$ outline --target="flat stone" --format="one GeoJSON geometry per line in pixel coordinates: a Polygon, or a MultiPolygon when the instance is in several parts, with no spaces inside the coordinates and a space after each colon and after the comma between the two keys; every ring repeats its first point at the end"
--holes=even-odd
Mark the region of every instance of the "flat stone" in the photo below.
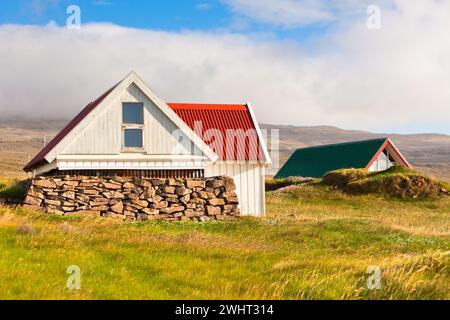
{"type": "Polygon", "coordinates": [[[202,180],[195,180],[187,179],[186,184],[187,188],[191,188],[190,189],[198,187],[201,188],[205,188],[206,184],[206,182],[202,180]]]}
{"type": "Polygon", "coordinates": [[[194,204],[205,204],[206,202],[206,200],[199,198],[193,198],[195,199],[191,199],[190,202],[194,204]]]}
{"type": "Polygon", "coordinates": [[[86,190],[82,190],[81,193],[87,195],[99,195],[99,191],[92,189],[84,189],[86,190]]]}
{"type": "Polygon", "coordinates": [[[208,215],[216,215],[221,214],[221,209],[220,207],[210,206],[206,206],[206,210],[208,215]]]}
{"type": "MultiPolygon", "coordinates": [[[[34,197],[36,198],[43,199],[45,198],[43,194],[35,190],[31,190],[31,188],[28,192],[28,196],[34,197]]],[[[57,193],[56,195],[58,195],[57,193]]]]}
{"type": "Polygon", "coordinates": [[[36,198],[31,196],[27,196],[24,201],[24,204],[36,206],[40,206],[42,202],[42,199],[36,198]]]}
{"type": "Polygon", "coordinates": [[[158,209],[162,209],[167,207],[168,206],[168,202],[166,201],[159,201],[161,202],[154,203],[150,205],[151,208],[158,209]]]}
{"type": "Polygon", "coordinates": [[[48,188],[52,188],[50,189],[56,188],[56,183],[55,183],[52,181],[47,179],[45,180],[33,180],[32,184],[37,187],[48,188]]]}
{"type": "Polygon", "coordinates": [[[142,209],[142,208],[134,206],[136,205],[131,205],[125,204],[124,207],[124,215],[126,211],[130,212],[137,213],[138,211],[142,209]]]}
{"type": "Polygon", "coordinates": [[[115,191],[107,191],[109,192],[104,192],[102,193],[106,198],[111,199],[123,199],[125,198],[123,194],[119,192],[115,191]]]}
{"type": "Polygon", "coordinates": [[[74,201],[75,197],[75,192],[71,191],[68,191],[63,193],[62,192],[61,196],[68,199],[73,199],[74,201]]]}
{"type": "Polygon", "coordinates": [[[223,208],[225,210],[230,210],[230,211],[238,209],[238,206],[234,204],[230,204],[228,205],[224,205],[223,208]]]}
{"type": "Polygon", "coordinates": [[[189,194],[186,195],[180,198],[180,200],[183,204],[187,205],[186,204],[190,202],[191,198],[189,194]]]}
{"type": "Polygon", "coordinates": [[[226,203],[229,204],[239,204],[239,199],[236,197],[227,197],[229,198],[225,198],[226,203]]]}
{"type": "Polygon", "coordinates": [[[78,200],[86,203],[89,202],[90,198],[88,196],[82,195],[76,195],[76,200],[78,200]]]}
{"type": "Polygon", "coordinates": [[[61,205],[61,201],[57,200],[46,199],[45,198],[44,203],[48,205],[59,206],[61,205]]]}
{"type": "Polygon", "coordinates": [[[153,186],[159,186],[165,184],[165,180],[159,179],[151,179],[150,181],[153,186]]]}
{"type": "Polygon", "coordinates": [[[145,208],[141,210],[143,211],[141,212],[143,212],[149,215],[157,215],[159,214],[159,210],[150,208],[145,208]]]}
{"type": "Polygon", "coordinates": [[[71,201],[63,201],[61,205],[67,207],[75,207],[78,205],[75,202],[71,201]]]}
{"type": "Polygon", "coordinates": [[[136,213],[132,211],[125,210],[124,213],[124,215],[129,216],[135,217],[136,213]]]}
{"type": "Polygon", "coordinates": [[[128,199],[139,199],[139,195],[138,195],[134,193],[131,193],[126,196],[128,199]]]}
{"type": "Polygon", "coordinates": [[[160,188],[160,190],[164,193],[168,193],[173,194],[175,191],[175,187],[173,186],[165,185],[160,188]]]}
{"type": "Polygon", "coordinates": [[[189,189],[184,187],[177,187],[175,190],[175,194],[181,196],[187,195],[192,193],[192,190],[189,189]]]}
{"type": "Polygon", "coordinates": [[[178,195],[177,195],[173,193],[161,193],[158,195],[166,199],[169,198],[171,198],[178,199],[178,195]]]}
{"type": "Polygon", "coordinates": [[[218,188],[224,186],[225,186],[225,180],[223,179],[218,179],[216,178],[214,179],[209,180],[206,182],[206,186],[212,188],[218,188]]]}
{"type": "Polygon", "coordinates": [[[142,187],[149,187],[151,186],[151,182],[143,179],[135,179],[134,182],[135,185],[142,187]]]}
{"type": "Polygon", "coordinates": [[[118,203],[110,207],[111,211],[116,212],[114,213],[122,214],[124,209],[124,206],[122,202],[118,202],[118,203]]]}
{"type": "Polygon", "coordinates": [[[236,190],[236,186],[234,180],[232,178],[228,177],[226,177],[225,180],[225,188],[228,193],[228,191],[232,191],[236,190]]]}
{"type": "Polygon", "coordinates": [[[209,204],[214,206],[225,205],[225,200],[220,198],[217,198],[213,199],[209,199],[208,202],[209,204]]]}
{"type": "Polygon", "coordinates": [[[79,183],[78,181],[63,181],[63,186],[65,185],[67,186],[76,187],[80,184],[79,183]]]}
{"type": "Polygon", "coordinates": [[[143,192],[142,196],[146,198],[150,198],[155,196],[156,194],[156,190],[153,188],[148,188],[143,192]]]}
{"type": "Polygon", "coordinates": [[[105,205],[101,205],[103,206],[99,206],[91,207],[91,210],[96,211],[107,211],[109,210],[109,206],[105,205]]]}
{"type": "Polygon", "coordinates": [[[195,210],[188,209],[184,211],[184,214],[185,216],[190,218],[195,217],[197,216],[197,212],[193,211],[195,210]]]}
{"type": "Polygon", "coordinates": [[[81,187],[92,187],[95,185],[92,183],[87,183],[83,182],[78,185],[81,187]]]}
{"type": "Polygon", "coordinates": [[[97,197],[96,197],[92,200],[98,203],[107,204],[111,201],[110,200],[105,198],[97,197]]]}
{"type": "Polygon", "coordinates": [[[134,199],[136,200],[132,200],[131,202],[136,205],[142,208],[146,208],[147,207],[149,203],[145,200],[144,200],[134,199]]]}
{"type": "Polygon", "coordinates": [[[106,188],[112,190],[118,190],[122,188],[120,184],[104,182],[102,182],[102,185],[106,188]]]}
{"type": "Polygon", "coordinates": [[[178,179],[170,178],[167,180],[167,184],[171,186],[184,186],[184,181],[182,179],[178,179]]]}
{"type": "Polygon", "coordinates": [[[170,214],[178,212],[181,212],[185,210],[185,207],[183,206],[174,206],[172,207],[164,208],[160,210],[160,212],[170,214]]]}
{"type": "Polygon", "coordinates": [[[207,199],[215,198],[215,194],[211,192],[203,191],[199,192],[196,194],[200,197],[198,198],[207,199]]]}
{"type": "Polygon", "coordinates": [[[154,203],[157,203],[163,200],[164,198],[158,195],[154,195],[156,196],[147,199],[147,201],[154,203]]]}
{"type": "Polygon", "coordinates": [[[126,182],[123,184],[123,188],[128,189],[135,189],[136,187],[136,185],[132,183],[128,182],[126,182]]]}
{"type": "Polygon", "coordinates": [[[237,195],[235,191],[226,191],[221,193],[221,197],[225,198],[232,197],[237,197],[237,195]]]}

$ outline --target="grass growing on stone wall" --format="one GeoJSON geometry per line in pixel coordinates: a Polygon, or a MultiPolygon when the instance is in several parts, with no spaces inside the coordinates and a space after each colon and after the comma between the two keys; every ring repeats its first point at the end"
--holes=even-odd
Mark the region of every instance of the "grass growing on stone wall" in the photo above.
{"type": "Polygon", "coordinates": [[[246,218],[234,222],[188,223],[126,223],[98,218],[63,217],[16,209],[0,208],[0,299],[285,299],[450,299],[450,197],[435,199],[390,199],[374,196],[350,196],[316,185],[299,187],[283,192],[269,192],[267,196],[268,217],[262,219],[246,218]],[[66,289],[67,269],[69,265],[78,265],[82,270],[81,291],[66,289]],[[370,290],[366,288],[367,269],[371,264],[382,267],[381,290],[370,290]]]}

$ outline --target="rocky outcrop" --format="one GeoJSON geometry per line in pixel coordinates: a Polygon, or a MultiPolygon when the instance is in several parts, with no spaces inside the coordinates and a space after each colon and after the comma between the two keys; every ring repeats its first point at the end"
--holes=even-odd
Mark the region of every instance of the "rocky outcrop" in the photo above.
{"type": "Polygon", "coordinates": [[[238,201],[235,184],[232,178],[226,177],[201,178],[197,179],[171,179],[129,178],[116,177],[112,178],[77,176],[59,176],[57,177],[39,177],[33,180],[24,200],[24,205],[42,210],[48,213],[64,215],[79,214],[90,214],[124,220],[131,221],[162,220],[170,221],[189,220],[207,221],[212,220],[225,220],[234,218],[239,216],[238,201]]]}

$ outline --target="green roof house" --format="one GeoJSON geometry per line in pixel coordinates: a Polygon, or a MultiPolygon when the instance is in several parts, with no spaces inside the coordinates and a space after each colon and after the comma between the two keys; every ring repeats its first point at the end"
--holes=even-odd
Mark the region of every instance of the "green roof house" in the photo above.
{"type": "Polygon", "coordinates": [[[300,177],[309,177],[320,178],[329,171],[340,169],[359,168],[366,168],[372,172],[384,171],[393,166],[402,166],[412,168],[406,159],[395,146],[389,138],[376,139],[310,147],[297,149],[275,176],[275,178],[300,177]]]}

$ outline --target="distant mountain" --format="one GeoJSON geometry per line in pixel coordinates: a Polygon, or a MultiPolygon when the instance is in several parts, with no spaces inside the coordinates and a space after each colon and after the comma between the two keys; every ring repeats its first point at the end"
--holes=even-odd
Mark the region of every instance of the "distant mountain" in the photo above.
{"type": "Polygon", "coordinates": [[[303,147],[344,142],[370,139],[386,137],[390,138],[407,158],[411,164],[421,170],[438,177],[450,180],[450,136],[443,134],[403,134],[373,133],[365,131],[353,130],[347,130],[330,126],[304,126],[274,125],[262,124],[260,128],[267,129],[279,129],[280,139],[280,161],[281,165],[285,162],[295,149],[303,147]]]}
{"type": "MultiPolygon", "coordinates": [[[[442,134],[377,134],[364,131],[346,130],[330,126],[317,126],[307,127],[303,126],[275,125],[261,124],[262,129],[279,129],[280,137],[280,165],[284,163],[294,150],[301,147],[385,137],[390,137],[401,151],[415,167],[427,173],[450,181],[450,136],[442,134]]],[[[41,121],[2,120],[0,122],[0,176],[24,176],[22,168],[27,162],[32,157],[43,147],[44,141],[48,141],[56,135],[68,122],[67,120],[41,121]]],[[[275,169],[268,173],[274,173],[275,169]]]]}

